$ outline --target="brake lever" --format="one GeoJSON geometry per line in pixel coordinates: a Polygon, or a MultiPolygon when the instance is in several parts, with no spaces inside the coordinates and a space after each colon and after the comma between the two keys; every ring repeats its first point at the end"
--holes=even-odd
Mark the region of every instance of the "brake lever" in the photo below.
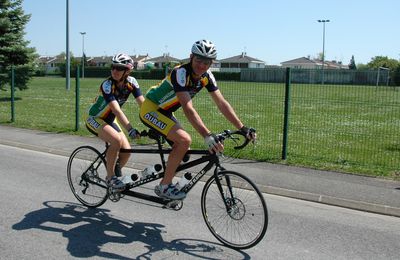
{"type": "Polygon", "coordinates": [[[251,140],[246,138],[245,142],[241,145],[234,147],[235,150],[242,149],[246,146],[247,146],[250,141],[251,140]]]}

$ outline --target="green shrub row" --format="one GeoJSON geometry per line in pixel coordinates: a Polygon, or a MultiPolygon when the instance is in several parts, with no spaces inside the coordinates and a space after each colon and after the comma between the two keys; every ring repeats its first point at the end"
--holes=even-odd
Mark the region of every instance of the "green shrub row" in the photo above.
{"type": "MultiPolygon", "coordinates": [[[[160,80],[165,77],[165,69],[153,69],[151,70],[136,70],[132,72],[132,76],[138,79],[147,79],[160,80]]],[[[110,67],[85,67],[84,72],[84,76],[88,78],[107,78],[110,74],[110,67]]],[[[213,72],[215,77],[219,82],[220,80],[227,81],[240,81],[240,72],[213,72]]],[[[76,77],[76,68],[72,68],[70,74],[71,72],[71,77],[76,77]]],[[[61,76],[64,77],[66,76],[65,70],[61,70],[61,76]]],[[[36,76],[42,76],[41,74],[36,76]]],[[[82,77],[82,71],[81,73],[82,77]]]]}

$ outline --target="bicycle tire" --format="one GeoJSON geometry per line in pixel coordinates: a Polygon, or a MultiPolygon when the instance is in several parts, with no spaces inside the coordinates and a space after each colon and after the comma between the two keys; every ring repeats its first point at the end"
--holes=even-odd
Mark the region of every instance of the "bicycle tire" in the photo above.
{"type": "Polygon", "coordinates": [[[262,240],[266,232],[268,224],[268,212],[266,203],[262,194],[254,183],[247,177],[240,173],[232,171],[222,171],[218,173],[218,178],[222,184],[223,194],[219,190],[214,176],[207,180],[203,189],[201,199],[201,206],[202,214],[207,226],[212,234],[221,242],[230,248],[239,249],[245,249],[253,247],[262,240]],[[229,212],[224,200],[231,206],[229,212]]]}
{"type": "Polygon", "coordinates": [[[101,176],[106,176],[106,161],[98,150],[90,146],[81,146],[74,150],[69,158],[67,169],[67,176],[70,188],[75,197],[84,205],[90,208],[98,207],[105,203],[108,198],[108,190],[105,181],[101,176]]]}

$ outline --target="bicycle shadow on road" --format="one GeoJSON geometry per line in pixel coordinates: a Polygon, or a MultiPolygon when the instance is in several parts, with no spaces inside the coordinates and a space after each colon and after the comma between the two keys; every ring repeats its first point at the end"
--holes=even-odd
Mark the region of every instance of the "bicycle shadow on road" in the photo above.
{"type": "Polygon", "coordinates": [[[227,248],[222,245],[212,243],[212,242],[189,239],[178,239],[171,241],[165,241],[162,237],[162,233],[166,233],[163,225],[155,223],[137,222],[132,223],[115,218],[110,214],[110,210],[104,209],[89,209],[78,204],[59,201],[46,201],[43,208],[29,213],[25,215],[24,219],[12,226],[13,230],[20,230],[37,229],[52,232],[60,233],[64,237],[68,239],[67,250],[74,257],[92,257],[94,256],[112,259],[152,259],[156,254],[159,256],[166,254],[183,255],[187,257],[192,256],[205,259],[218,259],[222,254],[231,256],[230,259],[250,259],[250,256],[243,252],[227,248]],[[130,248],[120,253],[117,249],[111,253],[110,247],[104,246],[109,243],[125,244],[130,248]],[[140,242],[145,245],[136,244],[133,242],[140,242]]]}

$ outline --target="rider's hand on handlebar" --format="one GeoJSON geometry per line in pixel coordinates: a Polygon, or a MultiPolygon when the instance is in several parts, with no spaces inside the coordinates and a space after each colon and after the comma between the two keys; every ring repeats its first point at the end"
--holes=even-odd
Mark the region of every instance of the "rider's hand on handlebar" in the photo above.
{"type": "Polygon", "coordinates": [[[210,133],[210,134],[205,137],[204,140],[204,141],[208,148],[210,153],[218,153],[223,151],[224,147],[222,143],[221,143],[216,135],[210,133]]]}
{"type": "Polygon", "coordinates": [[[140,137],[140,133],[137,129],[133,128],[131,128],[128,133],[129,137],[133,139],[139,139],[140,137]]]}
{"type": "Polygon", "coordinates": [[[243,126],[240,130],[246,137],[246,138],[250,140],[254,143],[255,142],[257,137],[256,130],[253,128],[249,128],[245,126],[243,126]]]}

